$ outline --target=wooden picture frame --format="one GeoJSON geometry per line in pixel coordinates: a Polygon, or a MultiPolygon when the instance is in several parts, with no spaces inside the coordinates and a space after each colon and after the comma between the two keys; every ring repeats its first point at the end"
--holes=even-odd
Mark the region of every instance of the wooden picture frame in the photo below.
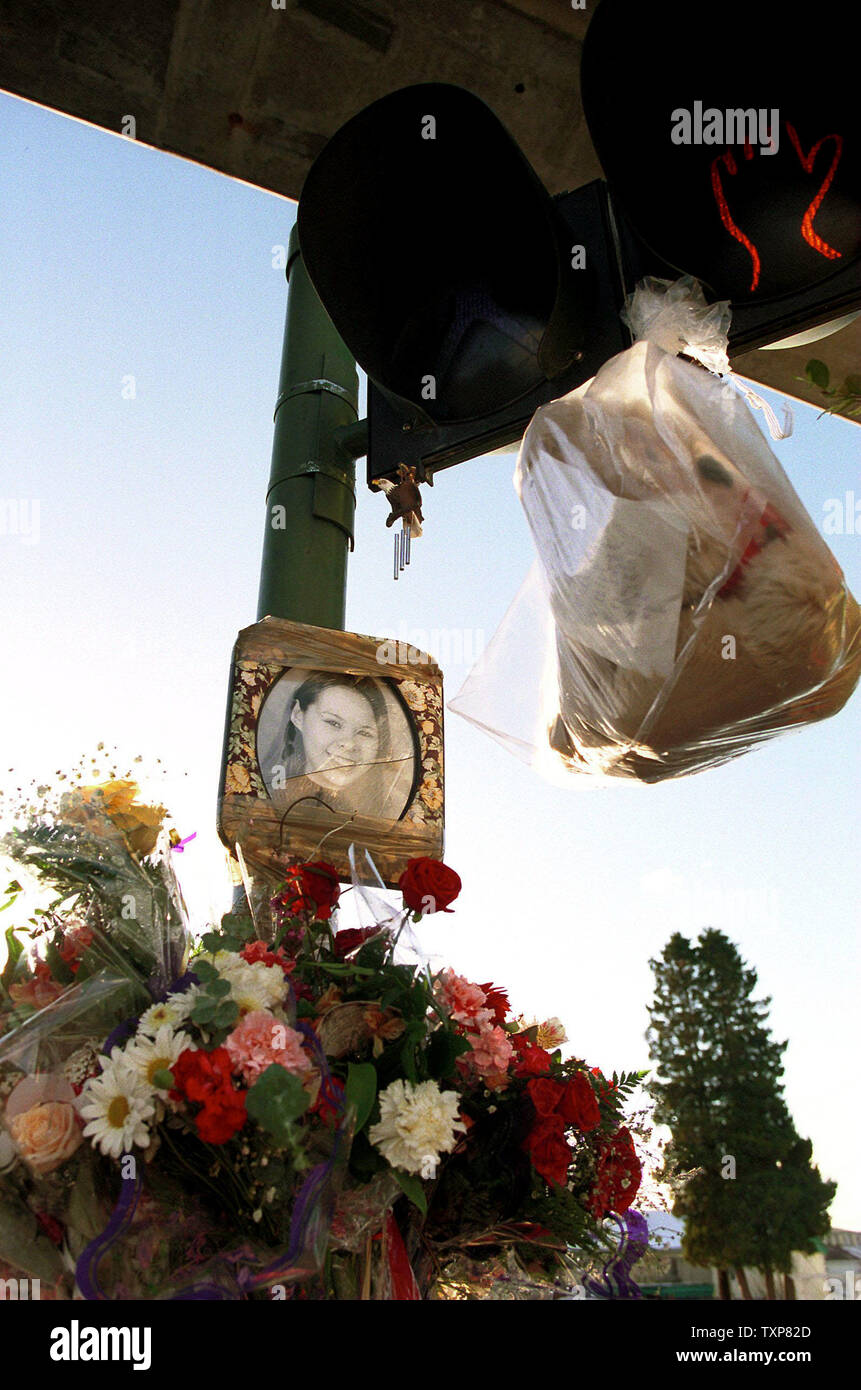
{"type": "Polygon", "coordinates": [[[394,887],[409,858],[425,856],[442,858],[444,833],[442,673],[430,657],[400,643],[268,617],[240,632],[234,647],[218,802],[218,835],[233,853],[237,843],[248,860],[279,874],[292,859],[322,859],[332,864],[344,880],[350,879],[349,845],[368,850],[386,886],[394,887]]]}

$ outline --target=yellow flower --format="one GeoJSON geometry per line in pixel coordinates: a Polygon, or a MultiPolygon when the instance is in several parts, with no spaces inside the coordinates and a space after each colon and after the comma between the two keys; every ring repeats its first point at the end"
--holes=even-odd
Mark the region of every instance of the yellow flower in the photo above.
{"type": "Polygon", "coordinates": [[[231,764],[227,766],[225,785],[226,793],[247,794],[251,789],[251,781],[249,771],[240,764],[231,764]]]}
{"type": "Polygon", "coordinates": [[[129,780],[105,783],[103,790],[105,808],[113,824],[122,831],[132,851],[140,856],[147,856],[154,849],[160,832],[166,808],[160,805],[146,805],[135,800],[138,793],[138,786],[129,780]]]}
{"type": "Polygon", "coordinates": [[[122,833],[130,850],[136,855],[143,856],[150,854],[155,847],[165,814],[166,807],[146,805],[136,800],[139,790],[138,785],[131,779],[121,779],[90,786],[82,786],[65,796],[60,808],[65,819],[82,824],[93,833],[106,835],[111,825],[122,833]]]}

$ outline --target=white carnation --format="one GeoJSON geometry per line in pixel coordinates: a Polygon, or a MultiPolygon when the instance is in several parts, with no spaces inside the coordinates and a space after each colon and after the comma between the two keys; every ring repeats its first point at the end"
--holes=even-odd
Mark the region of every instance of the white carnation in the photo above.
{"type": "Polygon", "coordinates": [[[454,1091],[441,1092],[436,1082],[428,1081],[416,1084],[397,1079],[380,1094],[380,1121],[370,1128],[369,1138],[392,1166],[425,1178],[435,1177],[440,1153],[452,1152],[458,1140],[458,1133],[466,1131],[466,1126],[459,1117],[459,1095],[454,1091]]]}
{"type": "Polygon", "coordinates": [[[283,1002],[287,994],[287,987],[281,967],[271,967],[262,962],[249,963],[241,959],[240,965],[231,967],[229,973],[222,972],[223,977],[229,981],[231,986],[231,998],[237,1002],[241,1016],[259,1010],[267,1011],[283,1002]]]}
{"type": "Polygon", "coordinates": [[[271,966],[263,962],[248,962],[237,952],[221,950],[214,953],[203,952],[192,960],[190,969],[194,970],[194,959],[212,964],[222,978],[228,981],[231,987],[230,997],[238,1004],[240,1016],[258,1010],[270,1010],[284,1001],[287,995],[287,986],[280,966],[271,966]]]}

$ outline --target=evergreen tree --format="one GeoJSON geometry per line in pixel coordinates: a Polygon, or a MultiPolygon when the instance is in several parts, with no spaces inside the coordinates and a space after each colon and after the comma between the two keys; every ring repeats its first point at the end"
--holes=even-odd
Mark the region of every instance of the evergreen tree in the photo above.
{"type": "MultiPolygon", "coordinates": [[[[767,1023],[770,999],[754,1000],[757,973],[745,965],[733,943],[719,930],[707,929],[694,945],[678,932],[670,939],[660,960],[650,962],[656,981],[647,1037],[658,1074],[649,1088],[655,1101],[655,1120],[672,1131],[661,1176],[678,1184],[673,1214],[685,1218],[684,1255],[695,1264],[736,1268],[744,1291],[744,1267],[762,1270],[772,1297],[774,1270],[789,1274],[793,1252],[813,1252],[813,1238],[829,1229],[828,1210],[837,1186],[823,1181],[811,1161],[812,1145],[798,1136],[783,1097],[783,1053],[787,1044],[773,1041],[767,1023]]],[[[723,1273],[720,1287],[729,1288],[723,1273]]]]}

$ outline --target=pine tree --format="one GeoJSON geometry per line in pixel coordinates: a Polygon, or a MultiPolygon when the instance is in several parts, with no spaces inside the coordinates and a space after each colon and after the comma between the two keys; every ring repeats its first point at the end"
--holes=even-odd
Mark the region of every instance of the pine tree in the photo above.
{"type": "Polygon", "coordinates": [[[718,1266],[722,1290],[728,1289],[725,1270],[736,1267],[744,1291],[744,1267],[762,1270],[772,1297],[774,1272],[790,1273],[793,1251],[812,1253],[814,1236],[825,1234],[829,1225],[827,1212],[837,1185],[823,1181],[811,1161],[812,1145],[798,1136],[783,1096],[783,1055],[786,1045],[772,1040],[767,1022],[770,999],[754,1000],[757,972],[745,966],[734,944],[719,930],[707,929],[693,945],[678,932],[670,939],[660,960],[650,962],[656,981],[647,1037],[658,1074],[649,1089],[655,1101],[655,1120],[672,1131],[661,1176],[677,1186],[674,1214],[686,1219],[683,1253],[692,1263],[718,1266]]]}

